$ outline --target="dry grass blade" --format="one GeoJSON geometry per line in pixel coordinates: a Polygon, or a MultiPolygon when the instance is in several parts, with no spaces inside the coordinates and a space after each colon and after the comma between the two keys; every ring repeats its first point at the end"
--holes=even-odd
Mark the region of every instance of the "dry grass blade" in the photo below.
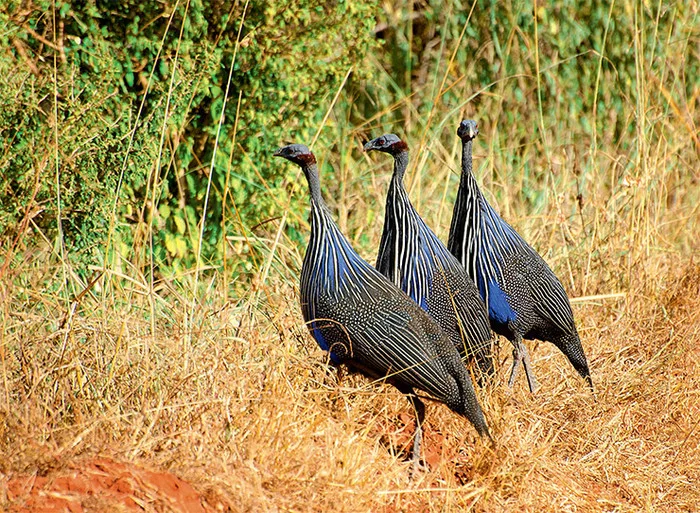
{"type": "MultiPolygon", "coordinates": [[[[356,141],[369,131],[402,133],[412,148],[411,201],[438,235],[445,237],[457,187],[461,145],[454,133],[462,115],[478,120],[481,133],[474,144],[474,171],[488,198],[564,279],[587,354],[589,355],[596,396],[550,344],[527,342],[541,388],[530,395],[523,381],[507,389],[510,345],[496,343],[499,363],[494,382],[477,391],[496,445],[480,440],[469,423],[440,404],[428,402],[423,447],[427,469],[411,483],[409,458],[415,425],[407,400],[385,383],[339,373],[311,339],[298,308],[298,273],[307,234],[301,177],[269,167],[261,152],[271,153],[280,141],[249,142],[268,134],[296,138],[286,126],[267,132],[251,121],[245,80],[222,86],[222,97],[238,97],[232,126],[224,118],[226,105],[207,112],[208,104],[196,104],[199,88],[186,89],[189,101],[178,102],[173,83],[234,74],[234,65],[254,66],[249,45],[278,46],[284,41],[258,40],[255,27],[244,25],[234,13],[261,10],[251,2],[233,2],[225,25],[237,23],[237,35],[220,27],[209,36],[237,38],[236,56],[209,76],[186,73],[179,45],[152,44],[155,61],[173,66],[143,71],[141,98],[119,137],[127,153],[113,171],[116,193],[100,258],[78,269],[66,244],[63,229],[81,212],[63,210],[61,182],[75,172],[60,142],[78,140],[76,152],[98,141],[97,130],[78,126],[105,98],[94,98],[59,124],[59,54],[46,64],[29,51],[35,41],[13,39],[7,58],[26,72],[0,74],[0,84],[37,101],[18,111],[16,133],[9,140],[0,162],[3,172],[10,172],[22,134],[30,133],[24,110],[36,109],[49,128],[28,147],[45,152],[34,157],[36,185],[28,187],[11,236],[0,239],[0,510],[22,511],[16,483],[62,499],[75,492],[55,483],[82,487],[81,475],[122,483],[134,503],[123,502],[115,510],[168,511],[177,509],[151,485],[155,469],[166,469],[195,487],[195,511],[477,512],[694,512],[700,503],[700,228],[696,7],[612,2],[599,12],[600,49],[585,39],[566,55],[557,46],[590,28],[567,15],[566,6],[536,2],[534,10],[506,3],[437,9],[431,3],[383,3],[377,32],[394,61],[378,51],[346,71],[345,64],[299,132],[313,137],[324,193],[344,233],[363,256],[373,261],[382,226],[384,198],[390,176],[385,164],[371,166],[356,141]],[[215,158],[183,164],[182,181],[210,171],[201,196],[182,196],[196,216],[182,231],[196,253],[206,244],[221,244],[221,256],[156,269],[152,245],[160,221],[145,214],[155,212],[169,191],[163,178],[173,167],[161,166],[171,127],[174,155],[191,116],[212,117],[225,128],[191,147],[219,149],[224,134],[231,139],[226,175],[217,175],[215,158]],[[140,189],[129,181],[130,165],[146,141],[158,146],[140,189]],[[246,217],[246,203],[253,200],[236,188],[253,184],[257,201],[267,202],[266,216],[246,217]],[[51,109],[43,99],[23,94],[42,77],[50,92],[51,109]],[[124,221],[120,195],[129,186],[139,202],[124,221]],[[628,70],[622,70],[619,32],[622,22],[633,37],[627,41],[628,70]],[[161,114],[152,142],[136,136],[161,114]],[[477,39],[484,17],[494,15],[487,38],[477,39]],[[173,105],[185,106],[180,121],[171,116],[173,105]],[[370,80],[350,73],[365,65],[370,80]],[[564,92],[581,92],[571,105],[564,92]],[[584,92],[572,76],[591,86],[584,92]]],[[[162,28],[168,33],[196,9],[195,2],[176,2],[162,28]]],[[[84,511],[111,510],[93,495],[80,503],[84,511]]],[[[50,32],[40,34],[51,51],[64,48],[50,32]]],[[[289,125],[295,91],[282,115],[289,125]]],[[[1,192],[14,195],[14,181],[1,192]]]]}

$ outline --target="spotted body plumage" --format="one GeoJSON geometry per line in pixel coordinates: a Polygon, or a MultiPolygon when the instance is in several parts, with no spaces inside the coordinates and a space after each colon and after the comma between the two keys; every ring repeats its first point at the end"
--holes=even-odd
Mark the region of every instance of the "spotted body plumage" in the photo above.
{"type": "Polygon", "coordinates": [[[388,153],[394,157],[394,170],[387,194],[384,226],[376,265],[377,269],[405,292],[435,319],[462,356],[474,358],[483,374],[490,376],[494,373],[492,357],[492,338],[485,306],[474,284],[459,261],[455,258],[420,216],[412,204],[403,185],[403,178],[408,165],[408,146],[394,134],[386,134],[365,144],[365,151],[377,150],[388,153]]]}
{"type": "Polygon", "coordinates": [[[335,224],[321,194],[315,158],[306,146],[296,144],[284,147],[274,153],[301,166],[308,181],[311,195],[310,225],[311,233],[303,263],[300,284],[300,297],[303,316],[313,336],[321,348],[329,351],[334,363],[343,363],[373,378],[385,378],[407,396],[414,406],[418,417],[416,439],[414,445],[414,460],[420,456],[420,430],[424,409],[422,402],[412,393],[414,388],[424,390],[456,412],[467,417],[481,435],[489,435],[486,423],[468,374],[456,350],[436,323],[407,296],[357,254],[335,224]]]}
{"type": "Polygon", "coordinates": [[[575,325],[569,300],[560,282],[543,259],[510,225],[505,222],[485,199],[479,188],[472,171],[472,146],[479,129],[472,120],[464,120],[457,131],[463,143],[462,175],[450,230],[448,248],[465,267],[474,280],[487,307],[493,330],[509,339],[514,344],[514,362],[509,383],[513,383],[522,361],[530,387],[534,391],[536,383],[522,339],[536,339],[552,342],[565,354],[578,373],[591,384],[590,370],[575,325]]]}

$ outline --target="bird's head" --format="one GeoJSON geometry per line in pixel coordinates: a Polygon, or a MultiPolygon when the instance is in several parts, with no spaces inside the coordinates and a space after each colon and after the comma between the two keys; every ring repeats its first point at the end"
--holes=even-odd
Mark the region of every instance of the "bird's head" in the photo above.
{"type": "Polygon", "coordinates": [[[316,163],[316,159],[314,155],[308,147],[302,144],[291,144],[280,148],[274,152],[273,156],[281,157],[286,159],[301,166],[307,166],[316,163]]]}
{"type": "Polygon", "coordinates": [[[477,123],[473,120],[463,120],[460,124],[456,134],[465,142],[472,140],[479,134],[477,123]]]}
{"type": "Polygon", "coordinates": [[[388,153],[394,155],[408,150],[407,144],[394,134],[385,134],[368,142],[364,146],[364,151],[369,151],[376,150],[388,153]]]}

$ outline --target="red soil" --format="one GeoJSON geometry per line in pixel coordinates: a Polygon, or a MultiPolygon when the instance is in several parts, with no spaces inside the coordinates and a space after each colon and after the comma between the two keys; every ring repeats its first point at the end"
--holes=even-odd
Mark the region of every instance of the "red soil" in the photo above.
{"type": "Polygon", "coordinates": [[[100,511],[139,512],[148,511],[190,513],[206,513],[229,509],[218,503],[215,509],[189,484],[168,472],[152,472],[129,463],[119,463],[104,457],[72,463],[66,468],[54,471],[45,476],[27,475],[4,478],[0,474],[0,495],[4,487],[6,497],[0,497],[0,504],[6,501],[10,513],[83,513],[100,511]]]}

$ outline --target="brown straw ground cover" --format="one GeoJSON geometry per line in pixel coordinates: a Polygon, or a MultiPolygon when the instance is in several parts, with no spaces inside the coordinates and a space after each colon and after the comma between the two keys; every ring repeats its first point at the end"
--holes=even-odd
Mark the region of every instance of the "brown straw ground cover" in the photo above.
{"type": "Polygon", "coordinates": [[[1,7],[0,118],[0,511],[361,512],[692,512],[700,510],[700,173],[698,2],[403,2],[342,2],[126,2],[121,8],[102,12],[91,3],[46,1],[10,2],[1,7]],[[505,385],[510,365],[509,344],[500,340],[496,381],[477,391],[496,445],[480,440],[469,423],[439,404],[428,403],[425,448],[426,469],[410,481],[407,458],[414,427],[408,403],[394,388],[353,375],[338,374],[308,334],[298,304],[298,279],[306,237],[306,186],[300,173],[271,157],[278,145],[293,141],[311,145],[318,158],[323,191],[342,231],[369,262],[376,256],[391,162],[360,153],[361,142],[390,131],[408,141],[412,158],[405,180],[413,204],[444,241],[458,181],[461,153],[456,128],[463,117],[477,120],[480,132],[474,147],[474,172],[486,196],[550,264],[569,294],[595,385],[594,395],[551,343],[527,342],[541,388],[531,395],[522,375],[512,390],[505,385]],[[344,54],[339,34],[383,40],[355,58],[344,54]],[[352,14],[361,27],[328,15],[329,10],[352,14]],[[203,28],[217,11],[224,25],[203,28]],[[361,13],[377,13],[376,26],[361,13]]]}
{"type": "MultiPolygon", "coordinates": [[[[192,484],[208,507],[234,511],[645,511],[694,511],[699,503],[700,457],[698,427],[700,420],[700,264],[670,259],[636,271],[625,296],[573,303],[594,374],[595,398],[551,344],[530,344],[541,388],[532,396],[522,378],[511,392],[506,386],[509,349],[503,342],[497,382],[479,392],[497,445],[478,440],[470,425],[439,404],[428,405],[426,446],[429,469],[410,482],[406,454],[412,431],[407,403],[394,389],[353,376],[338,378],[304,330],[294,300],[294,282],[280,282],[259,288],[237,302],[212,302],[213,307],[198,313],[191,338],[183,330],[182,310],[161,299],[179,296],[165,281],[154,298],[158,318],[148,321],[149,301],[135,286],[103,310],[98,289],[84,295],[72,314],[60,307],[59,301],[33,286],[52,272],[35,254],[26,254],[25,283],[3,284],[2,416],[0,426],[0,467],[6,492],[0,498],[2,508],[18,508],[22,501],[7,493],[7,481],[23,476],[53,476],[93,457],[106,457],[156,470],[168,470],[192,484]]],[[[146,511],[162,511],[166,502],[140,502],[146,511]]],[[[84,511],[97,511],[96,502],[82,500],[84,511]]]]}

